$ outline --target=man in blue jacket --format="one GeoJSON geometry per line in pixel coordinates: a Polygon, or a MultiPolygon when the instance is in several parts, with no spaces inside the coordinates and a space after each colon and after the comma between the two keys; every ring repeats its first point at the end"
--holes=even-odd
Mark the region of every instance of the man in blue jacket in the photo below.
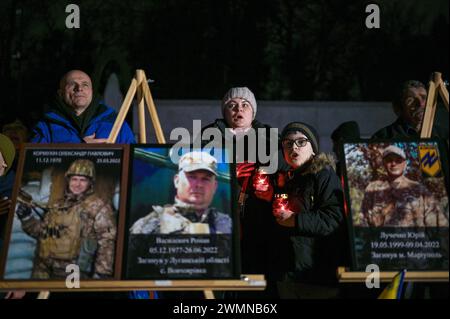
{"type": "MultiPolygon", "coordinates": [[[[44,117],[34,128],[32,134],[31,142],[36,143],[106,143],[111,131],[117,116],[116,112],[111,108],[106,105],[93,95],[93,88],[91,79],[85,72],[78,70],[71,70],[62,77],[55,101],[49,112],[45,113],[44,117]]],[[[134,135],[127,123],[124,122],[115,141],[117,143],[126,144],[135,143],[134,135]]],[[[102,293],[107,298],[119,298],[124,296],[122,294],[114,293],[108,294],[102,293]]],[[[80,295],[84,298],[92,297],[97,298],[99,294],[87,293],[80,295]]],[[[71,295],[60,293],[52,296],[56,298],[66,298],[71,295]]]]}
{"type": "MultiPolygon", "coordinates": [[[[117,115],[115,111],[93,96],[93,90],[91,78],[85,72],[78,70],[72,70],[65,74],[60,81],[60,87],[55,102],[50,111],[45,114],[43,120],[39,121],[33,131],[31,142],[38,143],[105,143],[110,133],[117,115]]],[[[134,136],[128,124],[124,122],[117,138],[116,143],[122,143],[127,144],[135,142],[134,136]]]]}

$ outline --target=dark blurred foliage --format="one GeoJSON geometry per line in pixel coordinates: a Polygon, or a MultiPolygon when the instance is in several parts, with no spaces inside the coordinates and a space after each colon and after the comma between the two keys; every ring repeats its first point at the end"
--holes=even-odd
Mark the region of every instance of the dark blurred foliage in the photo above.
{"type": "Polygon", "coordinates": [[[2,94],[2,117],[9,116],[13,113],[24,113],[29,117],[41,112],[54,95],[61,75],[69,69],[80,68],[90,73],[99,91],[105,83],[107,75],[112,71],[118,72],[123,91],[127,89],[135,68],[144,68],[148,77],[155,80],[151,90],[156,98],[180,99],[184,98],[219,99],[231,85],[248,85],[259,99],[312,100],[390,100],[393,88],[401,81],[414,78],[427,82],[430,72],[438,70],[448,76],[448,1],[380,0],[381,29],[366,29],[365,24],[367,2],[358,0],[226,0],[206,1],[198,0],[130,1],[77,1],[81,11],[81,29],[67,29],[65,25],[67,1],[23,0],[1,0],[0,5],[0,83],[2,94]]]}

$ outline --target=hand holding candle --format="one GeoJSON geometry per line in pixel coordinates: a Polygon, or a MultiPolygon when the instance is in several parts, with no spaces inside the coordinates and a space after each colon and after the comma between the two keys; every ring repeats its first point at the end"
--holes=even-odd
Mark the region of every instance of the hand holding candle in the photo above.
{"type": "Polygon", "coordinates": [[[275,194],[272,208],[273,214],[276,218],[279,223],[285,226],[294,227],[295,225],[295,221],[293,217],[294,213],[294,212],[290,210],[289,205],[289,201],[288,194],[275,194]],[[290,220],[289,224],[287,221],[290,220]]]}
{"type": "Polygon", "coordinates": [[[253,178],[253,187],[255,191],[255,196],[262,200],[269,201],[269,203],[272,199],[273,193],[273,187],[270,181],[269,177],[265,171],[261,169],[258,169],[254,175],[253,178]]]}
{"type": "Polygon", "coordinates": [[[270,186],[269,182],[269,178],[265,171],[261,169],[258,169],[254,176],[253,181],[253,186],[256,191],[261,192],[267,192],[270,186]]]}
{"type": "Polygon", "coordinates": [[[273,204],[273,213],[278,219],[278,217],[282,211],[287,211],[288,209],[289,204],[288,201],[288,195],[286,194],[275,194],[273,204]]]}
{"type": "Polygon", "coordinates": [[[236,176],[239,184],[242,186],[245,179],[251,177],[252,174],[255,169],[256,165],[255,163],[251,163],[245,162],[243,163],[237,163],[236,168],[236,176]]]}

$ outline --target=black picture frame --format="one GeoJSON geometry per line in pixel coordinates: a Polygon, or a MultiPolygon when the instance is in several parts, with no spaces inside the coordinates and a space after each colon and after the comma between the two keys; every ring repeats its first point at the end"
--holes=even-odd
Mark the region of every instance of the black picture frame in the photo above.
{"type": "Polygon", "coordinates": [[[367,265],[376,264],[381,271],[394,271],[404,269],[419,271],[448,271],[448,235],[449,231],[448,224],[449,211],[448,206],[449,191],[448,186],[448,154],[446,141],[436,139],[406,139],[384,140],[355,139],[342,141],[340,161],[343,169],[344,190],[350,243],[352,271],[366,271],[367,265]],[[398,146],[406,156],[403,181],[389,177],[382,158],[383,151],[389,146],[398,146]],[[436,172],[436,164],[441,166],[436,172]]]}
{"type": "MultiPolygon", "coordinates": [[[[174,183],[175,175],[180,173],[177,164],[170,159],[170,155],[174,150],[174,145],[168,144],[138,144],[130,146],[130,170],[128,190],[127,218],[125,227],[123,278],[127,280],[138,280],[147,279],[162,280],[185,279],[235,279],[240,277],[239,232],[237,209],[235,163],[221,163],[219,158],[227,152],[225,148],[215,149],[213,155],[218,160],[217,173],[218,188],[209,207],[214,207],[217,211],[226,215],[231,219],[231,233],[219,233],[209,228],[210,233],[196,234],[175,231],[168,233],[161,233],[162,227],[149,233],[136,233],[136,228],[132,228],[155,211],[155,206],[162,207],[173,206],[175,199],[176,191],[174,183]],[[143,193],[143,188],[149,192],[143,193]]],[[[212,149],[197,148],[187,145],[180,151],[180,155],[191,151],[198,152],[202,151],[208,153],[212,149]]]]}
{"type": "MultiPolygon", "coordinates": [[[[0,265],[0,278],[4,281],[14,280],[27,281],[41,280],[56,281],[67,281],[62,270],[67,261],[55,257],[76,255],[75,263],[80,272],[71,278],[90,281],[101,280],[120,280],[122,261],[123,229],[126,205],[129,146],[118,144],[35,144],[29,143],[22,146],[20,153],[18,167],[13,192],[11,209],[9,213],[0,265]],[[92,162],[94,169],[92,190],[78,198],[67,198],[73,189],[69,185],[71,176],[88,172],[75,171],[75,167],[90,167],[85,160],[92,162]],[[30,235],[24,231],[24,220],[18,217],[17,211],[19,204],[27,201],[32,213],[26,218],[31,221],[34,217],[38,226],[30,235]],[[61,220],[49,216],[50,212],[69,212],[75,206],[77,212],[71,213],[77,222],[57,222],[61,220]],[[52,265],[57,258],[60,263],[58,272],[36,265],[41,262],[46,265],[52,265]],[[100,232],[97,223],[100,217],[108,219],[112,226],[106,227],[100,232]],[[71,254],[64,248],[69,238],[74,242],[80,241],[71,248],[71,254]],[[104,269],[110,269],[112,264],[112,273],[100,273],[103,261],[106,265],[104,269]],[[97,235],[104,241],[94,240],[88,246],[86,238],[91,239],[97,235]],[[69,231],[69,225],[80,225],[78,230],[69,231]],[[73,205],[63,206],[64,201],[72,201],[73,205]],[[105,259],[100,262],[97,256],[105,256],[105,259]],[[94,234],[85,234],[89,230],[94,230],[94,234]],[[88,213],[95,211],[94,215],[87,217],[88,213]],[[50,237],[57,240],[44,241],[50,237]],[[101,212],[101,216],[96,212],[101,212]]],[[[74,268],[66,269],[67,276],[74,275],[74,268]]]]}

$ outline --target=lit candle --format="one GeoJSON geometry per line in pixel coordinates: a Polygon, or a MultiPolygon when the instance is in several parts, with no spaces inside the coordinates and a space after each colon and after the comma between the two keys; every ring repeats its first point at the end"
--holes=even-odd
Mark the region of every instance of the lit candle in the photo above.
{"type": "Polygon", "coordinates": [[[275,210],[276,213],[278,213],[282,211],[286,211],[290,208],[288,208],[289,204],[288,199],[288,194],[275,194],[274,197],[274,201],[273,206],[275,210]]]}
{"type": "Polygon", "coordinates": [[[254,188],[258,191],[265,191],[268,189],[269,185],[269,178],[265,172],[264,170],[260,169],[256,172],[254,181],[254,188]]]}

